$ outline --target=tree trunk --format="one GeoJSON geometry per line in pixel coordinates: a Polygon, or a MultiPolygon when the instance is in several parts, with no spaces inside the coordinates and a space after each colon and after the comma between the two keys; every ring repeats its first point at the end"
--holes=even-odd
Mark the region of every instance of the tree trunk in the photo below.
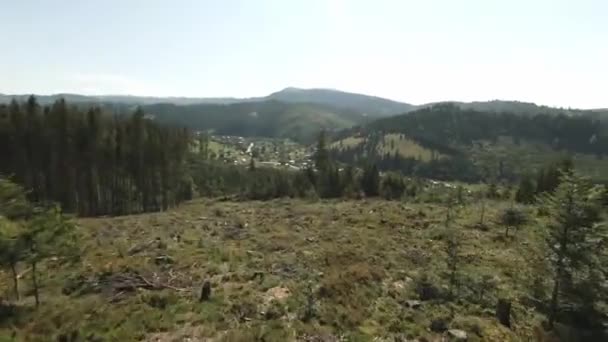
{"type": "Polygon", "coordinates": [[[551,301],[550,306],[549,321],[549,325],[552,329],[553,328],[554,322],[557,314],[558,304],[559,284],[559,280],[557,277],[554,281],[554,285],[553,288],[551,301]]]}
{"type": "Polygon", "coordinates": [[[496,316],[500,323],[505,326],[510,328],[511,326],[510,318],[511,314],[511,302],[507,300],[503,299],[499,299],[496,309],[496,316]]]}
{"type": "Polygon", "coordinates": [[[13,280],[13,289],[16,300],[19,301],[20,299],[19,284],[19,280],[16,268],[16,264],[15,263],[11,263],[11,266],[10,264],[13,280]]]}
{"type": "Polygon", "coordinates": [[[39,293],[37,277],[36,264],[36,262],[32,262],[32,283],[34,292],[35,300],[36,307],[39,307],[40,302],[39,297],[39,293]]]}

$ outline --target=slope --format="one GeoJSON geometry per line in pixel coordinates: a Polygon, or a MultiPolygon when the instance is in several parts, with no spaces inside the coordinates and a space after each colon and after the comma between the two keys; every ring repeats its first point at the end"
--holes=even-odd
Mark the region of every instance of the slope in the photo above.
{"type": "Polygon", "coordinates": [[[223,105],[215,104],[202,104],[179,106],[171,104],[161,104],[142,106],[143,110],[160,122],[174,124],[188,127],[194,130],[212,130],[215,134],[228,135],[278,137],[290,138],[300,142],[311,142],[321,129],[335,130],[347,128],[363,121],[364,117],[354,111],[340,110],[321,105],[298,103],[284,103],[276,101],[262,101],[258,102],[247,102],[223,105]]]}

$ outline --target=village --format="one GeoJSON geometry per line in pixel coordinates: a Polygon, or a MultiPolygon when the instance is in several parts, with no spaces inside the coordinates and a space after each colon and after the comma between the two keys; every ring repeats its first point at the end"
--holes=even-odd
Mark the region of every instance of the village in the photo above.
{"type": "Polygon", "coordinates": [[[268,167],[288,169],[296,171],[312,166],[312,157],[314,152],[314,148],[301,145],[288,139],[218,135],[208,137],[210,140],[209,144],[210,156],[213,159],[218,159],[228,164],[248,166],[253,158],[256,167],[268,167]]]}

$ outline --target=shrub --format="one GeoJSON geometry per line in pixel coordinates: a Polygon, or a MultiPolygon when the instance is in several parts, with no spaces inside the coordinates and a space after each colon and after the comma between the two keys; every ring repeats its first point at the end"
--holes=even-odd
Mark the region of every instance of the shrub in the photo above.
{"type": "Polygon", "coordinates": [[[528,222],[529,218],[527,213],[521,209],[516,207],[511,207],[503,210],[499,215],[499,221],[505,228],[505,236],[508,237],[510,228],[514,228],[517,229],[528,222]]]}

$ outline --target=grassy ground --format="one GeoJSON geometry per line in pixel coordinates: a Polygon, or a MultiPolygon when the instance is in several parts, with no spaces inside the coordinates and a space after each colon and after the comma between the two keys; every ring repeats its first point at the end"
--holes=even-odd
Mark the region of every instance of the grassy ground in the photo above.
{"type": "MultiPolygon", "coordinates": [[[[49,341],[77,331],[80,338],[95,341],[182,341],[187,337],[207,341],[339,341],[392,341],[395,337],[439,340],[444,334],[429,330],[432,321],[443,320],[449,328],[466,330],[470,341],[518,341],[530,338],[539,318],[525,303],[533,272],[529,262],[536,257],[536,221],[523,228],[512,238],[503,238],[503,228],[494,223],[497,212],[506,203],[492,202],[485,214],[487,229],[477,228],[480,210],[477,204],[455,207],[455,228],[461,238],[457,299],[446,300],[443,294],[415,305],[409,300],[419,300],[420,286],[427,283],[441,294],[447,292],[444,219],[447,211],[442,206],[377,200],[314,202],[284,199],[267,202],[224,202],[212,200],[194,201],[169,212],[121,217],[78,220],[82,241],[82,259],[71,265],[48,264],[43,271],[42,307],[34,311],[29,295],[19,302],[12,315],[2,315],[0,319],[0,340],[26,340],[49,341]],[[151,283],[164,285],[165,289],[119,289],[106,281],[127,274],[138,274],[151,283]],[[500,325],[494,317],[495,304],[498,297],[513,301],[513,326],[511,330],[500,325]],[[211,300],[202,303],[198,301],[201,286],[206,279],[212,284],[211,300]]],[[[2,293],[10,293],[10,280],[1,274],[2,293]]],[[[24,280],[21,291],[28,293],[29,289],[24,280]]]]}
{"type": "Polygon", "coordinates": [[[440,154],[424,147],[412,140],[400,134],[386,134],[383,138],[383,143],[378,144],[377,149],[379,155],[386,155],[387,153],[394,155],[396,151],[401,157],[408,158],[416,158],[422,161],[429,161],[433,159],[440,158],[440,154]]]}
{"type": "MultiPolygon", "coordinates": [[[[422,161],[430,161],[430,160],[443,157],[442,155],[424,147],[403,135],[397,134],[384,134],[378,144],[374,147],[378,155],[383,156],[387,154],[393,155],[397,153],[404,158],[416,158],[422,161]]],[[[347,138],[333,142],[330,147],[339,150],[356,147],[367,141],[361,137],[347,137],[347,138]]]]}
{"type": "Polygon", "coordinates": [[[361,137],[348,137],[344,139],[342,139],[334,142],[329,146],[333,149],[343,149],[356,147],[365,141],[365,139],[361,137]]]}

